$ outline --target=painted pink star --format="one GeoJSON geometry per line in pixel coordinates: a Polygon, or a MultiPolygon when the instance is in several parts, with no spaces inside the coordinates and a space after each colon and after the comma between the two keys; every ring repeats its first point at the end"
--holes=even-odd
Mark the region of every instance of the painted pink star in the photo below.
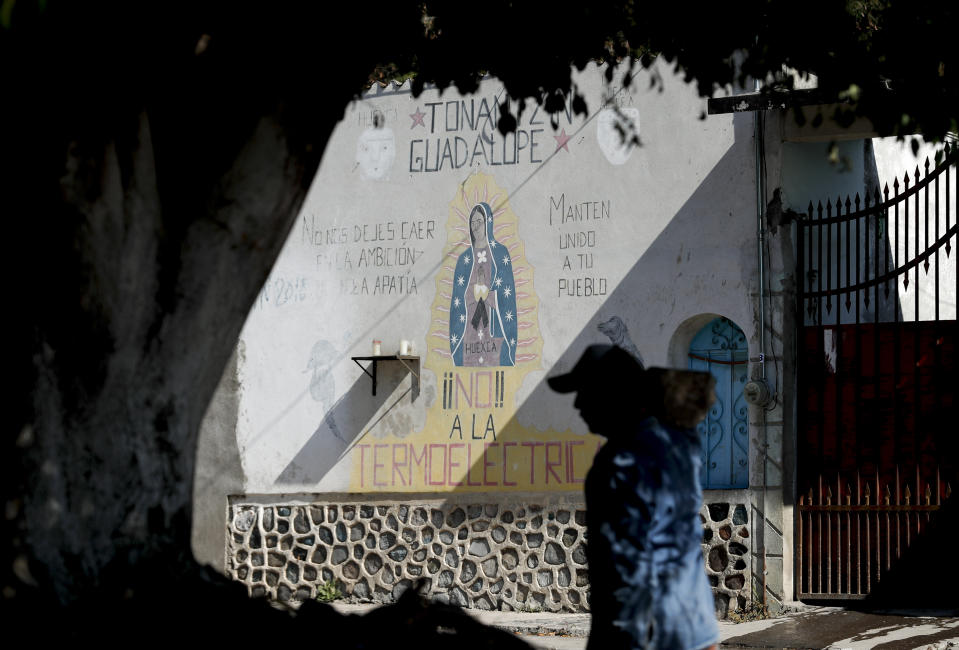
{"type": "Polygon", "coordinates": [[[425,113],[420,111],[418,106],[416,112],[410,115],[413,121],[413,122],[410,128],[412,129],[418,125],[425,127],[424,119],[425,113]]]}
{"type": "Polygon", "coordinates": [[[571,137],[566,134],[565,128],[561,130],[560,135],[556,135],[552,136],[556,139],[557,144],[556,151],[559,151],[560,148],[565,149],[568,153],[569,151],[567,144],[571,137]]]}

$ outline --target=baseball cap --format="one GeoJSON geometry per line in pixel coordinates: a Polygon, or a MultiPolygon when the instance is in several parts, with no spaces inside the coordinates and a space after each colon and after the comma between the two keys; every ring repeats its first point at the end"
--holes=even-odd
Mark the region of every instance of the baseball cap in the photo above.
{"type": "Polygon", "coordinates": [[[642,376],[643,368],[633,356],[618,346],[606,344],[598,344],[587,347],[573,369],[568,373],[547,378],[547,383],[555,392],[566,393],[578,391],[583,387],[599,382],[636,381],[642,376]]]}
{"type": "Polygon", "coordinates": [[[618,346],[606,344],[597,344],[588,347],[570,372],[547,379],[548,385],[557,392],[564,393],[580,391],[583,387],[601,385],[635,391],[636,399],[642,402],[651,413],[655,414],[669,424],[683,428],[693,428],[702,420],[715,400],[715,380],[710,373],[680,369],[652,367],[644,369],[633,356],[618,346]]]}

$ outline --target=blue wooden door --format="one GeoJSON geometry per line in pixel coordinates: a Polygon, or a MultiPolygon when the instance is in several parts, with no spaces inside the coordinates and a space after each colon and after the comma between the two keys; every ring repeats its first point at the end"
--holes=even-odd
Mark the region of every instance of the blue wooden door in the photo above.
{"type": "Polygon", "coordinates": [[[745,335],[740,328],[727,318],[719,317],[710,322],[699,331],[691,342],[689,352],[689,369],[709,371],[716,379],[716,401],[704,420],[698,426],[702,447],[702,459],[701,480],[703,487],[708,489],[741,488],[748,486],[748,408],[743,395],[743,388],[747,380],[748,352],[745,335]]]}

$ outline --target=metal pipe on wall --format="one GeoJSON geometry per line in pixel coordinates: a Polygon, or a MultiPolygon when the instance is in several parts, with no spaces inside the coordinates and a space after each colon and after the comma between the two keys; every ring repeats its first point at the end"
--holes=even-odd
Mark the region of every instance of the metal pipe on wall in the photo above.
{"type": "MultiPolygon", "coordinates": [[[[765,116],[763,111],[759,110],[754,113],[754,128],[757,204],[757,239],[759,294],[759,330],[760,340],[759,361],[763,383],[766,379],[765,356],[765,227],[764,221],[766,197],[765,182],[765,145],[764,140],[765,116]]],[[[768,444],[767,439],[766,408],[763,404],[761,417],[763,478],[762,505],[762,531],[760,536],[762,547],[762,578],[761,582],[763,607],[767,607],[767,563],[765,533],[766,529],[768,444]]]]}

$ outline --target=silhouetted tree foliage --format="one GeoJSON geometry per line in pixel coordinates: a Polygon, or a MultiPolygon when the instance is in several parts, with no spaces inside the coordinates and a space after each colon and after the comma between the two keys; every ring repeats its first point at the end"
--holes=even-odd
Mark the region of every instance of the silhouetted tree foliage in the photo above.
{"type": "MultiPolygon", "coordinates": [[[[289,231],[318,166],[329,135],[349,102],[371,81],[412,76],[416,93],[427,83],[473,91],[484,73],[500,77],[512,97],[533,97],[555,111],[572,87],[571,70],[593,60],[632,60],[646,66],[656,55],[679,67],[703,95],[752,77],[772,81],[783,65],[817,75],[825,96],[848,100],[847,111],[870,117],[882,132],[939,137],[957,125],[955,5],[931,0],[791,3],[751,0],[735,3],[587,2],[561,8],[555,2],[428,2],[244,3],[95,2],[4,0],[0,5],[2,211],[6,234],[7,375],[14,380],[1,452],[4,493],[2,595],[5,611],[33,620],[57,615],[72,624],[46,626],[52,636],[108,634],[107,639],[142,639],[147,614],[182,615],[220,599],[227,604],[204,619],[230,637],[226,614],[273,616],[264,608],[238,604],[243,590],[195,567],[189,553],[191,482],[198,425],[246,316],[289,231]]],[[[183,633],[174,620],[158,620],[148,631],[150,641],[173,640],[183,633]]],[[[594,109],[578,97],[577,110],[594,109]]]]}

